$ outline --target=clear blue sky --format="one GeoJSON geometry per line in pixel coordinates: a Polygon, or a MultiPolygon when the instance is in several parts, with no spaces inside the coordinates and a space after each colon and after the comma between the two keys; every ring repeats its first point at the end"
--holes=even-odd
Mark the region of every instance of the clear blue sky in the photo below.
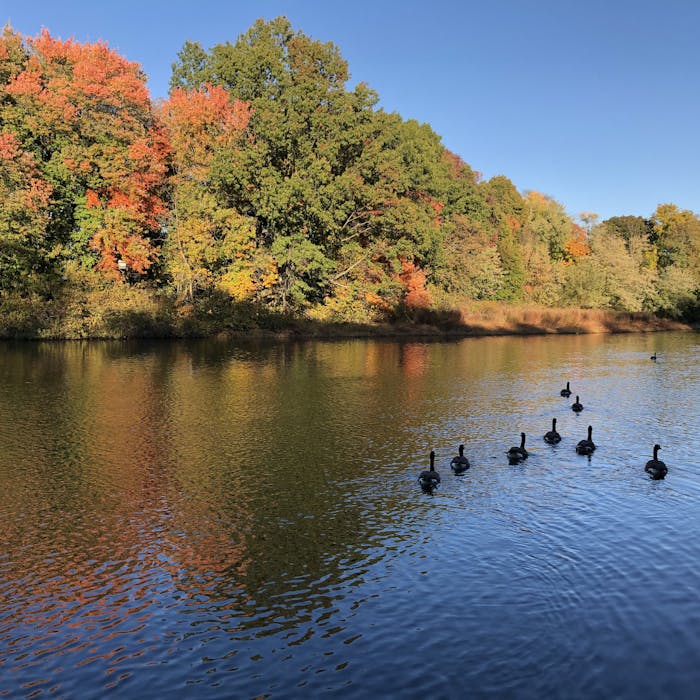
{"type": "Polygon", "coordinates": [[[628,214],[649,216],[660,202],[671,202],[700,213],[700,40],[700,3],[695,0],[529,0],[258,0],[2,0],[0,18],[25,35],[35,35],[45,26],[53,35],[83,41],[104,40],[122,55],[143,65],[153,97],[166,96],[172,63],[185,40],[199,41],[205,48],[235,39],[257,19],[286,15],[294,27],[319,40],[335,42],[349,65],[353,82],[365,81],[380,94],[382,108],[431,125],[447,146],[487,177],[505,173],[520,190],[535,189],[554,197],[574,216],[585,209],[605,217],[628,214]]]}

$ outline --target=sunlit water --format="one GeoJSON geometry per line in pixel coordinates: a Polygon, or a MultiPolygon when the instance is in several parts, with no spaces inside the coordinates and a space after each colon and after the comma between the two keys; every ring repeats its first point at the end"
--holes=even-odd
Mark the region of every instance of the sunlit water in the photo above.
{"type": "Polygon", "coordinates": [[[345,698],[582,697],[651,698],[694,697],[700,684],[700,450],[698,408],[700,334],[674,334],[469,339],[450,343],[358,341],[231,345],[220,342],[130,344],[124,343],[0,345],[0,694],[12,697],[227,698],[336,696],[345,698]],[[428,464],[429,449],[435,449],[443,483],[433,495],[422,492],[415,478],[428,464]],[[670,472],[664,481],[652,481],[643,470],[656,441],[670,472]],[[521,465],[509,466],[504,452],[526,431],[531,457],[521,465]],[[447,465],[462,442],[473,468],[455,477],[447,465]],[[598,448],[590,460],[573,451],[591,423],[598,448]],[[568,380],[586,408],[578,416],[558,393],[568,380]],[[555,416],[563,441],[553,448],[541,440],[555,416]]]}

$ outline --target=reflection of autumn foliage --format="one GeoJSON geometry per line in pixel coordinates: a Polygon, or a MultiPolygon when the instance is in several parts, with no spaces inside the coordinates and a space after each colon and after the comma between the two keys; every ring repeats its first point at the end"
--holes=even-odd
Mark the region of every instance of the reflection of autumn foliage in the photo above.
{"type": "MultiPolygon", "coordinates": [[[[237,612],[249,597],[243,586],[250,559],[247,547],[248,529],[239,526],[249,518],[245,497],[235,504],[235,521],[227,511],[224,494],[190,463],[177,464],[177,423],[169,419],[168,391],[157,358],[144,358],[136,371],[131,361],[106,357],[104,347],[88,349],[89,362],[71,362],[66,381],[80,393],[80,401],[66,403],[66,419],[55,421],[55,433],[45,432],[31,468],[4,472],[0,511],[11,516],[6,527],[0,528],[0,578],[5,582],[24,582],[24,586],[0,585],[0,610],[3,618],[2,641],[10,640],[16,652],[0,660],[2,672],[26,676],[46,658],[62,658],[65,666],[95,664],[111,668],[143,654],[146,649],[169,644],[158,621],[166,609],[198,606],[206,595],[237,612]]],[[[181,376],[187,376],[187,367],[178,362],[181,376]]],[[[30,405],[47,410],[37,402],[30,405]]]]}
{"type": "MultiPolygon", "coordinates": [[[[429,354],[427,345],[418,343],[411,343],[401,347],[400,365],[403,373],[406,377],[415,379],[424,375],[428,366],[429,354]]],[[[413,385],[407,387],[411,389],[413,385]]]]}

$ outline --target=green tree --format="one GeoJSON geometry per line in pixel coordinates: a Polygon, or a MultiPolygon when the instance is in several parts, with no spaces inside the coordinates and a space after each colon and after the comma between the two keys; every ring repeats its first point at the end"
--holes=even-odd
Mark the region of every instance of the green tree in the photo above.
{"type": "MultiPolygon", "coordinates": [[[[444,221],[441,212],[450,195],[453,207],[469,196],[466,171],[462,170],[462,186],[456,186],[439,137],[428,127],[375,109],[377,95],[363,84],[347,91],[348,68],[335,45],[322,43],[293,30],[284,16],[267,22],[259,20],[233,44],[213,46],[205,61],[198,46],[186,44],[174,69],[173,85],[196,83],[206,78],[225,88],[232,97],[248,102],[252,109],[246,146],[237,152],[220,148],[212,165],[212,177],[220,183],[227,205],[256,219],[256,247],[286,255],[287,241],[304,239],[314,246],[314,256],[302,256],[319,270],[333,271],[330,280],[313,273],[298,288],[308,301],[321,298],[348,283],[368,292],[378,293],[377,278],[402,275],[404,260],[426,269],[439,264],[444,221]]],[[[298,277],[301,263],[290,264],[287,258],[277,263],[298,277]]],[[[299,295],[285,292],[284,299],[301,299],[299,295]]],[[[285,273],[285,291],[292,279],[285,273]]]]}
{"type": "Polygon", "coordinates": [[[452,228],[444,240],[443,248],[446,261],[439,273],[438,281],[448,292],[472,299],[483,300],[497,298],[503,285],[505,276],[498,251],[498,242],[496,237],[487,233],[465,215],[455,215],[452,228]]]}

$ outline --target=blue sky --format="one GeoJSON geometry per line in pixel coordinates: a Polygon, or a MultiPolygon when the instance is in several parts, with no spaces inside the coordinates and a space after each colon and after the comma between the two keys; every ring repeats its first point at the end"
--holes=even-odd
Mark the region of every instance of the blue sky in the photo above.
{"type": "Polygon", "coordinates": [[[650,216],[659,203],[670,202],[700,213],[700,93],[697,82],[700,71],[700,3],[693,0],[435,0],[352,0],[344,3],[334,0],[114,0],[3,0],[0,17],[24,35],[35,35],[44,26],[55,36],[83,41],[104,40],[122,55],[143,65],[153,97],[166,96],[172,63],[185,40],[199,41],[205,48],[238,38],[259,17],[287,16],[294,27],[317,39],[337,43],[350,68],[353,82],[364,81],[379,93],[382,108],[430,124],[446,145],[487,178],[503,173],[521,190],[536,189],[560,201],[571,215],[590,210],[604,217],[628,214],[650,216]]]}

